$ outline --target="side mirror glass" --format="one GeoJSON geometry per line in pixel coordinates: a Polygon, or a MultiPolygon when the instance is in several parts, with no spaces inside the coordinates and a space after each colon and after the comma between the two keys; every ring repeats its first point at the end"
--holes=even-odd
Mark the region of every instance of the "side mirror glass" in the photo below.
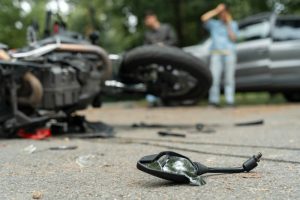
{"type": "Polygon", "coordinates": [[[179,183],[190,183],[194,185],[203,185],[206,183],[201,176],[197,175],[197,168],[196,164],[186,157],[176,153],[172,152],[162,152],[162,153],[155,155],[143,157],[137,164],[138,169],[150,174],[158,177],[164,179],[172,181],[179,183]]]}

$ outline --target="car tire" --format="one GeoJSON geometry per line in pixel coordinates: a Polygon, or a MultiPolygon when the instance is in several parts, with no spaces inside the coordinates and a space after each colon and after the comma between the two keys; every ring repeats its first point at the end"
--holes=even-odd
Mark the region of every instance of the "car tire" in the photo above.
{"type": "Polygon", "coordinates": [[[187,72],[195,78],[196,78],[198,82],[195,87],[194,87],[184,95],[168,97],[161,97],[163,102],[170,104],[177,102],[186,102],[191,101],[193,104],[205,95],[206,95],[212,83],[212,78],[210,70],[204,65],[202,61],[195,57],[185,52],[178,48],[170,47],[164,47],[156,45],[150,45],[136,48],[130,51],[124,55],[124,59],[120,71],[120,76],[123,82],[128,83],[135,83],[139,81],[132,79],[128,79],[126,76],[127,74],[134,73],[137,68],[143,66],[147,66],[152,64],[165,65],[171,65],[175,68],[187,72]]]}

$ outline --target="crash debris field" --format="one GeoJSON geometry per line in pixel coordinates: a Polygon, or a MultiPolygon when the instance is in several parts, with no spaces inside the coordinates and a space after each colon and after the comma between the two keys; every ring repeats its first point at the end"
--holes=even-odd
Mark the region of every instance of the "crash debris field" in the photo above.
{"type": "Polygon", "coordinates": [[[23,140],[0,140],[0,199],[167,199],[300,199],[300,140],[299,133],[300,105],[295,104],[277,105],[242,106],[232,109],[225,108],[219,109],[201,107],[149,109],[134,103],[110,103],[99,109],[89,109],[79,113],[84,115],[91,121],[102,121],[115,127],[116,135],[111,139],[72,139],[67,135],[51,138],[43,141],[23,140]],[[136,163],[142,156],[158,153],[162,151],[174,151],[185,155],[194,160],[199,161],[210,166],[239,166],[250,156],[262,151],[263,157],[258,166],[251,173],[203,175],[207,185],[201,186],[192,186],[188,184],[176,184],[160,179],[137,170],[136,163]],[[142,123],[170,125],[166,128],[145,127],[133,128],[133,123],[142,123]],[[258,120],[263,120],[264,124],[236,127],[235,123],[258,120]],[[179,133],[186,137],[160,136],[159,131],[179,133]],[[209,131],[197,131],[194,126],[198,123],[202,123],[209,131]]]}

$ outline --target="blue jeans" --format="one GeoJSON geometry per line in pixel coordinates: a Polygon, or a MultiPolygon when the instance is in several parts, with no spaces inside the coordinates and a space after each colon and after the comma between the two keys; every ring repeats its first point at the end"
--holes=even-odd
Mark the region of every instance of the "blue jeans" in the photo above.
{"type": "Polygon", "coordinates": [[[213,80],[213,84],[210,90],[209,95],[209,101],[210,103],[219,104],[220,98],[220,88],[223,69],[224,71],[224,86],[225,96],[227,104],[234,104],[235,102],[235,77],[236,59],[236,55],[235,53],[231,53],[227,55],[217,54],[212,54],[211,56],[210,65],[210,69],[212,73],[213,80]]]}

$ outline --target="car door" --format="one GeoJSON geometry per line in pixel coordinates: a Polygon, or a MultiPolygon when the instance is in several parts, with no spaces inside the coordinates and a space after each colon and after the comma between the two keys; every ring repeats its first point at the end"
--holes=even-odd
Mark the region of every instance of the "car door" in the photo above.
{"type": "Polygon", "coordinates": [[[272,85],[273,89],[277,90],[296,89],[299,91],[300,85],[300,17],[279,17],[276,22],[272,37],[273,37],[273,43],[271,47],[271,55],[272,63],[270,67],[272,76],[272,85]]]}
{"type": "Polygon", "coordinates": [[[270,47],[272,40],[270,36],[271,26],[270,19],[262,19],[256,20],[241,24],[239,34],[237,48],[237,54],[238,60],[236,72],[236,82],[237,90],[245,91],[254,90],[265,90],[269,86],[271,81],[271,77],[269,68],[270,62],[270,47]]]}

